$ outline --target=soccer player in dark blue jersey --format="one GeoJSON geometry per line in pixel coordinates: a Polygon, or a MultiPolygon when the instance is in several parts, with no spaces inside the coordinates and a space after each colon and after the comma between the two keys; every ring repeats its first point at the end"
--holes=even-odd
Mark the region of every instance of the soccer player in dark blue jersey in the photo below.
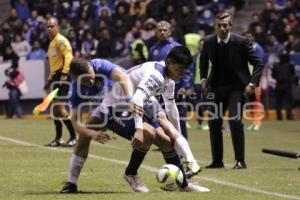
{"type": "MultiPolygon", "coordinates": [[[[180,167],[181,163],[178,156],[174,150],[169,137],[163,134],[158,137],[154,129],[148,123],[143,123],[142,130],[137,132],[137,128],[135,126],[135,122],[132,118],[122,120],[121,115],[123,116],[123,112],[119,113],[116,112],[116,117],[110,111],[107,113],[103,113],[97,108],[93,113],[88,124],[101,124],[103,119],[107,118],[107,122],[103,126],[104,128],[108,128],[123,137],[129,140],[132,139],[132,145],[134,148],[128,165],[125,172],[124,178],[136,192],[149,192],[149,189],[142,183],[137,175],[137,171],[147,152],[153,142],[160,147],[167,163],[175,164],[180,167]],[[139,135],[137,140],[136,133],[139,135]]],[[[77,192],[77,188],[76,183],[84,163],[88,154],[89,145],[91,138],[102,143],[109,141],[109,136],[100,131],[91,130],[88,125],[84,126],[77,122],[76,109],[72,115],[72,121],[75,125],[74,126],[80,136],[71,159],[70,164],[69,177],[61,192],[66,193],[70,193],[77,192]]],[[[81,79],[80,84],[87,87],[93,87],[95,82],[95,75],[89,63],[87,64],[85,60],[81,60],[81,62],[74,60],[70,66],[70,70],[73,77],[78,80],[81,79]],[[85,70],[79,70],[82,66],[85,70]],[[87,75],[82,77],[82,74],[87,75]],[[87,65],[89,66],[87,70],[87,65]]],[[[131,82],[128,78],[128,76],[121,71],[117,72],[123,75],[123,80],[113,78],[113,74],[115,69],[114,67],[109,77],[114,81],[119,81],[123,92],[118,91],[117,95],[123,95],[125,100],[129,100],[129,104],[132,110],[139,116],[142,112],[140,107],[132,102],[129,97],[131,91],[131,82]]],[[[185,180],[181,187],[183,191],[198,191],[196,192],[210,191],[206,188],[202,188],[189,183],[185,180]]],[[[173,57],[183,53],[184,58],[186,55],[186,50],[181,49],[173,52],[173,57]]],[[[106,104],[108,100],[112,106],[114,106],[113,99],[108,96],[113,94],[110,89],[109,95],[105,95],[106,104]]],[[[171,70],[170,76],[175,73],[180,74],[184,69],[180,69],[180,73],[174,69],[171,70]]],[[[175,61],[168,60],[177,69],[180,65],[175,65],[175,61]]],[[[123,98],[119,96],[111,96],[115,98],[123,98]]],[[[184,61],[178,61],[184,65],[185,67],[184,61]]],[[[114,107],[105,107],[109,109],[114,107]]],[[[136,95],[133,98],[134,101],[136,95]]],[[[103,103],[101,105],[106,106],[103,103]]],[[[188,58],[190,58],[188,53],[188,58]]],[[[103,131],[100,127],[99,129],[103,131]]]]}

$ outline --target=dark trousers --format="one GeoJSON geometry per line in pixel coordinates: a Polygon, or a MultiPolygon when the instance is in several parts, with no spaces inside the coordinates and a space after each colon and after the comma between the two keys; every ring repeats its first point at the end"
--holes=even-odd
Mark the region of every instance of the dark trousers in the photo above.
{"type": "Polygon", "coordinates": [[[17,118],[21,118],[22,117],[22,113],[21,109],[20,100],[21,93],[20,93],[19,89],[15,88],[11,88],[10,90],[9,88],[9,98],[7,110],[7,118],[12,118],[14,114],[15,114],[17,118]]]}
{"type": "Polygon", "coordinates": [[[291,89],[292,91],[291,85],[290,87],[276,88],[275,92],[276,98],[276,108],[277,120],[281,120],[283,119],[281,111],[283,109],[285,109],[287,114],[287,118],[288,120],[292,120],[293,119],[292,114],[292,96],[291,89]]]}
{"type": "Polygon", "coordinates": [[[222,91],[218,91],[217,93],[214,93],[214,99],[211,101],[216,104],[209,106],[208,110],[209,112],[209,119],[208,123],[209,125],[211,146],[212,156],[213,162],[223,162],[223,140],[222,129],[223,117],[226,110],[228,110],[229,114],[228,118],[235,157],[235,160],[240,161],[244,161],[245,157],[245,136],[242,121],[243,107],[244,101],[243,93],[239,90],[226,90],[222,91]]]}

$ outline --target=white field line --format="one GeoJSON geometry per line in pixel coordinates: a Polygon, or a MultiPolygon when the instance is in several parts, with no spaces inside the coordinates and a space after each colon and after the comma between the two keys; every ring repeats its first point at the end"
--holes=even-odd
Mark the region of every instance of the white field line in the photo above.
{"type": "MultiPolygon", "coordinates": [[[[194,177],[194,179],[198,179],[217,184],[227,186],[238,189],[243,190],[250,192],[257,193],[261,193],[270,196],[274,196],[289,199],[300,200],[300,196],[297,196],[280,193],[276,192],[272,192],[264,190],[250,186],[243,185],[230,182],[213,178],[205,177],[194,177]]],[[[72,151],[71,149],[59,148],[47,147],[27,142],[7,137],[1,136],[0,135],[0,140],[7,141],[18,144],[26,146],[31,146],[49,150],[54,151],[66,152],[71,153],[72,151]]],[[[98,160],[102,160],[111,162],[123,165],[127,165],[129,161],[123,161],[109,158],[95,155],[89,153],[89,157],[98,160]]],[[[158,169],[150,166],[142,165],[141,167],[146,170],[152,172],[156,172],[157,170],[158,169]]]]}

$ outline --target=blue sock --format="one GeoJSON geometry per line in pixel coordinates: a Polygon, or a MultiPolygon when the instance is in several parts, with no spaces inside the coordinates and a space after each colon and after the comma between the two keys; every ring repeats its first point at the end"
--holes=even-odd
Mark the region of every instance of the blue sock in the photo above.
{"type": "Polygon", "coordinates": [[[183,166],[183,165],[178,155],[175,151],[170,151],[172,152],[162,152],[164,159],[165,160],[167,164],[172,164],[176,166],[182,171],[183,175],[183,183],[181,185],[182,188],[185,188],[188,184],[187,180],[183,166]]]}
{"type": "Polygon", "coordinates": [[[132,152],[130,160],[128,165],[125,171],[125,174],[128,175],[137,175],[137,172],[140,166],[144,159],[146,154],[147,154],[148,150],[143,150],[136,148],[132,151],[132,152]]]}

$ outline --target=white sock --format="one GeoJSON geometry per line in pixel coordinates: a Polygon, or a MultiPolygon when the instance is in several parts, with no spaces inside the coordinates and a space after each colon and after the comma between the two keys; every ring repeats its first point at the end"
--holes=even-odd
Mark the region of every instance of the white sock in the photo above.
{"type": "Polygon", "coordinates": [[[189,145],[187,141],[183,136],[180,136],[175,140],[174,147],[178,154],[179,154],[183,156],[183,160],[186,162],[197,162],[194,157],[191,150],[189,145]]]}
{"type": "Polygon", "coordinates": [[[86,159],[86,158],[81,157],[76,155],[73,153],[70,160],[69,169],[69,174],[68,181],[74,184],[76,184],[76,183],[78,179],[82,168],[86,159]]]}

